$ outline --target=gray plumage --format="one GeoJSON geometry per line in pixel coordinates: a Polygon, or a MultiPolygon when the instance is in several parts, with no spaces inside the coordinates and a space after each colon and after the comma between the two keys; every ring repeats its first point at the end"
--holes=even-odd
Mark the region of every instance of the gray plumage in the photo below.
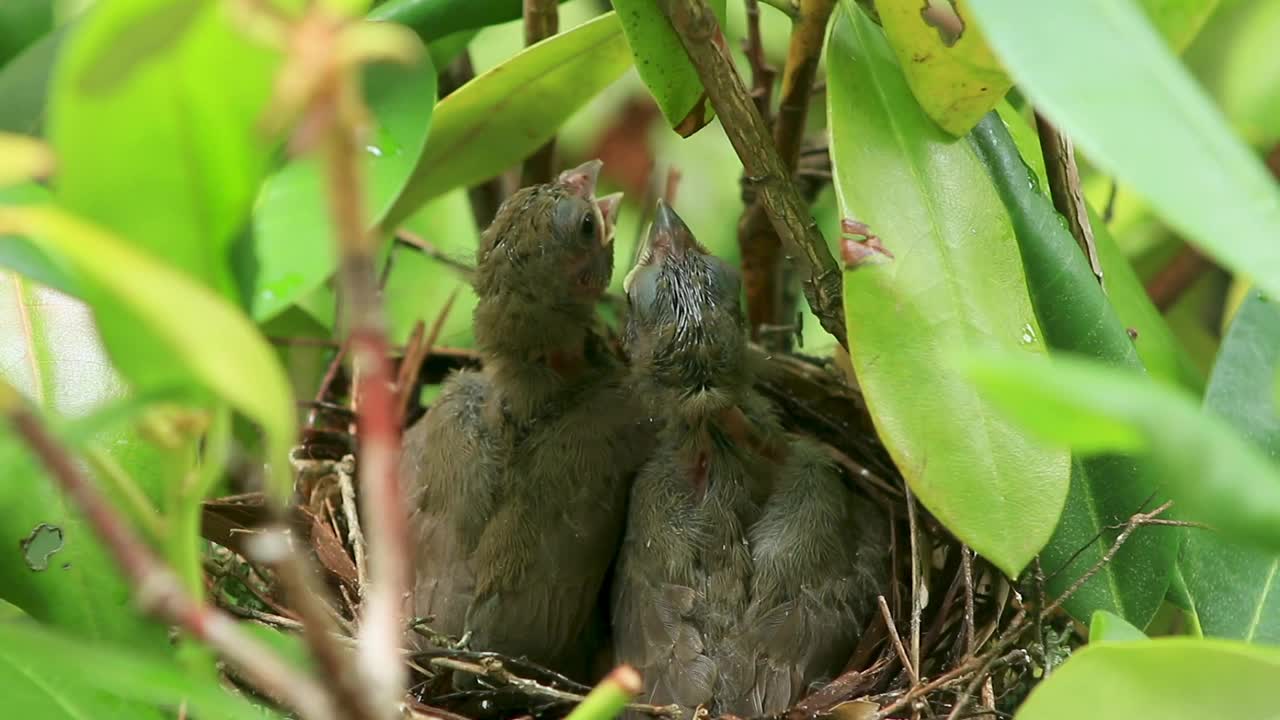
{"type": "Polygon", "coordinates": [[[618,198],[593,199],[597,161],[564,173],[557,182],[520,190],[505,203],[483,236],[477,256],[475,331],[484,362],[484,371],[463,371],[450,378],[426,416],[405,433],[401,472],[414,491],[412,523],[418,539],[413,609],[418,616],[432,616],[431,628],[456,638],[470,632],[472,648],[525,657],[570,675],[584,676],[603,635],[600,595],[621,534],[628,483],[647,450],[623,385],[624,370],[594,332],[594,307],[612,272],[612,224],[618,198]]]}
{"type": "Polygon", "coordinates": [[[853,652],[870,601],[883,585],[884,522],[848,490],[821,449],[806,441],[785,436],[768,402],[753,391],[735,271],[703,249],[672,210],[660,203],[648,246],[626,281],[630,308],[627,342],[632,361],[632,385],[664,423],[653,455],[640,471],[633,489],[614,593],[614,640],[619,661],[634,664],[645,676],[644,702],[679,704],[687,713],[703,704],[712,712],[751,716],[782,711],[802,697],[812,685],[837,674],[853,652]]]}

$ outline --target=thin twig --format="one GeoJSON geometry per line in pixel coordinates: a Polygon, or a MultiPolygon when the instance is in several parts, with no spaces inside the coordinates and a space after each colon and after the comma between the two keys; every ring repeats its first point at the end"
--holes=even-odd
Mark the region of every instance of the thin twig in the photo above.
{"type": "Polygon", "coordinates": [[[1151,511],[1146,513],[1139,513],[1130,517],[1108,551],[1085,573],[1079,578],[1043,611],[1046,616],[1059,608],[1068,600],[1090,579],[1115,557],[1121,547],[1138,527],[1148,524],[1169,509],[1172,505],[1173,501],[1167,501],[1151,511]]]}
{"type": "Polygon", "coordinates": [[[911,641],[911,663],[913,667],[919,667],[920,657],[920,633],[924,599],[922,573],[920,566],[920,550],[918,546],[919,531],[914,496],[904,478],[903,484],[907,507],[911,557],[911,575],[912,583],[910,625],[911,641]]]}
{"type": "Polygon", "coordinates": [[[960,546],[964,596],[964,632],[966,653],[971,655],[976,651],[975,636],[975,607],[972,566],[972,559],[969,549],[965,544],[960,546]]]}
{"type": "Polygon", "coordinates": [[[906,670],[913,685],[921,681],[915,665],[909,657],[900,637],[886,601],[883,595],[878,595],[877,599],[880,611],[894,648],[900,661],[906,670]]]}
{"type": "MultiPolygon", "coordinates": [[[[556,34],[558,30],[558,0],[523,0],[524,36],[526,46],[530,46],[556,34]]],[[[525,186],[549,182],[554,174],[555,138],[553,137],[524,160],[521,182],[525,186]]]]}
{"type": "Polygon", "coordinates": [[[808,261],[810,278],[805,284],[805,293],[811,307],[825,329],[847,348],[842,301],[842,272],[771,140],[768,129],[728,56],[715,16],[705,0],[661,0],[660,4],[696,69],[724,129],[743,165],[747,180],[755,186],[778,235],[808,261]]]}
{"type": "Polygon", "coordinates": [[[355,471],[355,461],[353,456],[347,455],[335,467],[342,504],[342,508],[347,527],[347,534],[357,572],[357,582],[359,594],[363,595],[368,581],[366,550],[364,535],[361,526],[353,481],[353,475],[355,471]]]}
{"type": "Polygon", "coordinates": [[[441,251],[425,239],[406,229],[400,228],[396,233],[396,239],[419,250],[425,255],[435,261],[444,265],[455,272],[468,283],[473,281],[475,273],[475,266],[452,257],[441,251]]]}
{"type": "Polygon", "coordinates": [[[212,646],[257,689],[307,718],[320,719],[335,718],[325,689],[288,665],[270,648],[248,633],[231,617],[189,595],[178,578],[129,527],[98,489],[47,431],[10,386],[0,381],[0,411],[46,467],[49,473],[75,505],[122,569],[135,591],[137,602],[145,612],[180,627],[197,639],[212,646]]]}
{"type": "MultiPolygon", "coordinates": [[[[506,669],[502,662],[495,658],[485,658],[476,663],[453,658],[437,657],[430,660],[431,665],[450,670],[459,671],[480,677],[520,691],[527,696],[569,704],[579,704],[585,699],[585,695],[551,687],[533,680],[518,676],[506,669]]],[[[681,711],[677,705],[658,706],[631,702],[625,707],[629,710],[662,717],[680,717],[681,711]]]]}
{"type": "Polygon", "coordinates": [[[1103,273],[1096,249],[1093,232],[1082,190],[1073,145],[1067,136],[1060,133],[1045,116],[1036,112],[1036,122],[1045,162],[1051,196],[1056,209],[1067,221],[1068,227],[1088,259],[1092,271],[1099,283],[1103,284],[1103,273]]]}
{"type": "Polygon", "coordinates": [[[1147,293],[1155,307],[1162,313],[1172,308],[1183,295],[1213,264],[1195,248],[1190,245],[1184,245],[1171,260],[1148,281],[1146,288],[1147,293]]]}
{"type": "Polygon", "coordinates": [[[1104,224],[1110,224],[1114,216],[1118,191],[1118,181],[1113,177],[1110,182],[1109,189],[1102,215],[1102,220],[1104,224]]]}

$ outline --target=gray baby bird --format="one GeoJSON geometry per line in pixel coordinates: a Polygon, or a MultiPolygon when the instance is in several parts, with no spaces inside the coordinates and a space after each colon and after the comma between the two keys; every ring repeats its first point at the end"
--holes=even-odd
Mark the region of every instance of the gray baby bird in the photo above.
{"type": "Polygon", "coordinates": [[[745,717],[780,712],[802,697],[812,684],[835,676],[852,654],[870,603],[884,581],[885,523],[847,489],[825,454],[810,442],[785,436],[768,402],[754,391],[735,270],[702,248],[675,212],[660,202],[647,245],[625,283],[630,309],[626,340],[632,363],[631,386],[663,423],[653,452],[634,483],[614,590],[614,639],[619,661],[635,665],[645,677],[644,701],[745,717]]]}
{"type": "Polygon", "coordinates": [[[470,633],[470,647],[526,658],[572,676],[583,676],[607,630],[600,601],[602,586],[620,541],[629,482],[645,455],[638,413],[623,390],[624,370],[595,332],[595,306],[612,276],[612,234],[620,196],[594,198],[599,160],[563,172],[555,182],[521,189],[505,202],[481,239],[477,255],[475,335],[484,363],[482,371],[461,371],[450,378],[425,417],[406,432],[400,472],[413,493],[412,521],[417,543],[414,612],[432,618],[431,628],[455,637],[470,633]]]}

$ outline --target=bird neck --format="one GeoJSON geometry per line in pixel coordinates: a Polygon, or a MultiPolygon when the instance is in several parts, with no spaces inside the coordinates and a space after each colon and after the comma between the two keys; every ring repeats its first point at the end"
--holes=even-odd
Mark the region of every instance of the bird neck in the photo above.
{"type": "Polygon", "coordinates": [[[714,412],[679,417],[665,426],[662,438],[684,467],[687,479],[698,497],[705,495],[713,478],[723,476],[744,478],[752,500],[760,504],[772,489],[772,485],[762,479],[774,475],[769,469],[779,467],[787,457],[787,442],[768,402],[749,391],[742,402],[722,407],[714,412]],[[737,463],[743,465],[746,473],[727,473],[717,472],[722,463],[737,463]]]}

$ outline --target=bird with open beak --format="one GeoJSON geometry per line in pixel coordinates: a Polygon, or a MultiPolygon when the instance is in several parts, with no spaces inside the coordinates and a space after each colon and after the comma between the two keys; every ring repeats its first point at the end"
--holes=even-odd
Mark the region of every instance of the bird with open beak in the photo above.
{"type": "Polygon", "coordinates": [[[625,370],[597,334],[595,306],[612,278],[613,229],[621,194],[597,199],[594,194],[601,163],[596,160],[564,172],[553,182],[520,189],[504,203],[480,240],[474,285],[479,301],[474,313],[475,338],[483,360],[483,371],[461,371],[450,377],[426,415],[406,432],[400,470],[412,492],[417,547],[414,610],[435,631],[454,637],[469,636],[471,648],[521,656],[572,676],[583,677],[599,643],[608,636],[600,593],[621,537],[629,482],[645,455],[640,417],[624,390],[625,370]]]}
{"type": "Polygon", "coordinates": [[[704,706],[714,716],[726,713],[747,717],[780,712],[802,697],[811,685],[836,675],[853,652],[868,606],[884,582],[885,524],[850,491],[824,452],[812,443],[785,435],[769,403],[751,387],[756,372],[747,350],[737,271],[705,250],[673,210],[660,202],[646,245],[625,284],[630,310],[625,341],[632,364],[630,384],[660,421],[655,450],[635,479],[614,587],[613,624],[617,660],[637,666],[645,680],[644,702],[680,705],[687,713],[704,706]]]}

